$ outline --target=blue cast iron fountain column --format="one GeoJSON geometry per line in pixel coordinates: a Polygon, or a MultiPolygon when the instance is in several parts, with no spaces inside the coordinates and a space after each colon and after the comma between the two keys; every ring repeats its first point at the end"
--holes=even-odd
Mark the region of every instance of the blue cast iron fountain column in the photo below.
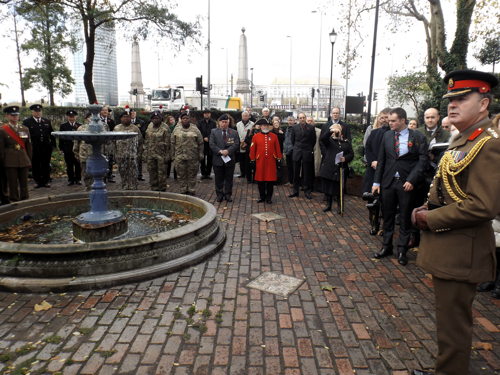
{"type": "Polygon", "coordinates": [[[55,136],[64,139],[84,141],[88,144],[92,145],[92,154],[87,160],[86,172],[93,178],[90,195],[90,211],[78,215],[73,221],[73,236],[77,239],[86,242],[104,241],[115,237],[127,231],[127,220],[124,214],[117,210],[108,210],[108,194],[104,180],[108,170],[108,161],[102,153],[102,147],[106,142],[130,138],[138,135],[134,133],[124,132],[115,132],[105,131],[103,124],[99,117],[102,106],[96,105],[90,105],[88,108],[92,115],[92,119],[87,131],[53,132],[55,136]]]}

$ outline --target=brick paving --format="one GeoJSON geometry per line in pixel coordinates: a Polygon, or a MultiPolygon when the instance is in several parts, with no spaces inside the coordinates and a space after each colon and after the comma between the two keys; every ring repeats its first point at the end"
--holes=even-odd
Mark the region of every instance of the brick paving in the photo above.
{"type": "MultiPolygon", "coordinates": [[[[291,188],[277,186],[273,205],[257,204],[257,187],[235,177],[234,202],[230,204],[214,203],[227,233],[227,240],[222,250],[206,261],[176,273],[144,282],[117,286],[110,289],[56,294],[21,294],[0,292],[0,373],[9,373],[9,367],[33,374],[228,374],[254,375],[261,374],[307,375],[346,374],[406,375],[409,368],[432,368],[436,351],[432,280],[414,265],[415,253],[411,253],[409,265],[401,268],[393,258],[378,261],[370,257],[380,246],[380,238],[368,235],[367,212],[360,198],[347,196],[345,217],[333,213],[323,214],[320,194],[316,193],[313,200],[287,198],[291,188]],[[305,279],[301,287],[287,298],[247,288],[247,284],[266,270],[305,279]],[[283,219],[265,223],[250,215],[269,211],[282,215],[283,219]],[[46,311],[34,312],[34,305],[44,300],[54,306],[46,311]]],[[[500,374],[500,302],[484,294],[477,297],[474,306],[474,347],[470,374],[500,374]]],[[[81,187],[67,187],[64,179],[56,179],[51,189],[37,189],[30,192],[32,197],[80,191],[81,187]]],[[[203,180],[198,183],[197,196],[215,203],[213,180],[203,180]]],[[[176,182],[169,178],[170,191],[177,192],[176,182]]],[[[118,189],[119,184],[109,184],[110,190],[118,189]]],[[[144,181],[139,187],[148,189],[144,181]]]]}

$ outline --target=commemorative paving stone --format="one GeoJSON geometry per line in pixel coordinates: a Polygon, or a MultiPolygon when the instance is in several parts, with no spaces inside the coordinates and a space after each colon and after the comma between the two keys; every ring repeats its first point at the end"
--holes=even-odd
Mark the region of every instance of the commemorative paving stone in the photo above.
{"type": "Polygon", "coordinates": [[[286,298],[287,297],[300,287],[304,280],[289,276],[272,272],[264,272],[255,279],[248,284],[247,283],[247,287],[257,289],[266,292],[274,294],[279,295],[286,298]]]}
{"type": "Polygon", "coordinates": [[[275,220],[279,220],[284,218],[284,217],[280,215],[273,212],[266,212],[262,213],[252,214],[252,216],[262,221],[269,222],[275,220]]]}

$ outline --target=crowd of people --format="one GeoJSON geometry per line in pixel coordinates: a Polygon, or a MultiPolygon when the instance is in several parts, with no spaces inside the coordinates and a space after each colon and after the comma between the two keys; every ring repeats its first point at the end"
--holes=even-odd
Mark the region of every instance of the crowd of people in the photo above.
{"type": "MultiPolygon", "coordinates": [[[[499,114],[491,122],[488,109],[492,101],[491,88],[498,84],[498,79],[490,74],[468,70],[452,72],[444,78],[447,85],[448,117],[441,119],[437,108],[428,108],[424,114],[424,125],[420,127],[414,119],[410,121],[404,108],[385,108],[378,114],[374,124],[366,129],[363,141],[366,170],[363,185],[363,196],[370,200],[371,234],[382,234],[382,248],[372,256],[378,260],[396,254],[399,265],[407,265],[409,248],[419,246],[417,264],[433,275],[437,307],[438,354],[436,368],[438,374],[462,374],[468,368],[472,327],[472,303],[476,291],[492,291],[493,297],[500,298],[500,281],[498,265],[495,260],[500,254],[500,201],[497,196],[497,183],[500,179],[500,153],[499,114]],[[379,232],[379,209],[383,224],[379,232]],[[399,233],[394,243],[397,222],[399,233]]],[[[301,112],[297,117],[290,116],[284,121],[265,107],[258,119],[249,110],[243,111],[239,123],[226,113],[214,121],[210,110],[203,110],[203,118],[196,123],[187,112],[182,112],[177,120],[157,110],[149,114],[149,122],[139,119],[135,110],[127,108],[117,116],[118,124],[111,118],[109,108],[103,107],[99,116],[105,130],[136,133],[137,137],[111,142],[103,148],[110,166],[106,181],[113,184],[113,166],[116,162],[122,189],[136,190],[143,177],[143,163],[147,166],[151,191],[166,191],[168,178],[173,170],[182,194],[196,195],[196,178],[200,170],[202,179],[211,179],[213,170],[217,202],[232,202],[235,167],[239,163],[239,177],[258,185],[258,203],[273,204],[274,184],[288,181],[291,188],[288,197],[312,199],[313,190],[322,191],[326,204],[323,212],[332,211],[333,201],[337,201],[337,213],[342,214],[346,180],[354,153],[350,126],[340,119],[341,109],[333,107],[328,122],[317,129],[313,118],[301,112]],[[321,187],[315,186],[315,176],[321,177],[321,187]]],[[[29,199],[28,178],[30,168],[36,188],[50,188],[50,157],[57,146],[50,120],[42,116],[42,105],[31,105],[32,116],[19,123],[19,106],[4,107],[6,123],[0,127],[0,196],[2,204],[29,199]]],[[[87,161],[92,151],[90,144],[60,139],[58,146],[64,156],[69,185],[80,185],[83,178],[86,190],[90,189],[91,179],[87,172],[87,161]]],[[[77,112],[69,109],[66,122],[60,125],[60,131],[88,130],[90,113],[84,114],[84,124],[77,123],[77,112]]],[[[422,375],[427,371],[415,370],[411,374],[422,375]]]]}

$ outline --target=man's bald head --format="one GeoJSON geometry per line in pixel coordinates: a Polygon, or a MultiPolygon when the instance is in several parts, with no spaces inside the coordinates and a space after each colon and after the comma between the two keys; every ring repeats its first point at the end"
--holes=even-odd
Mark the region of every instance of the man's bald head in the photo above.
{"type": "Polygon", "coordinates": [[[439,111],[435,108],[428,108],[424,113],[424,121],[427,128],[428,129],[432,130],[436,128],[438,124],[440,116],[439,115],[439,111]]]}
{"type": "Polygon", "coordinates": [[[448,117],[449,116],[447,116],[442,119],[441,125],[444,130],[450,131],[451,129],[451,125],[452,125],[448,117]]]}

